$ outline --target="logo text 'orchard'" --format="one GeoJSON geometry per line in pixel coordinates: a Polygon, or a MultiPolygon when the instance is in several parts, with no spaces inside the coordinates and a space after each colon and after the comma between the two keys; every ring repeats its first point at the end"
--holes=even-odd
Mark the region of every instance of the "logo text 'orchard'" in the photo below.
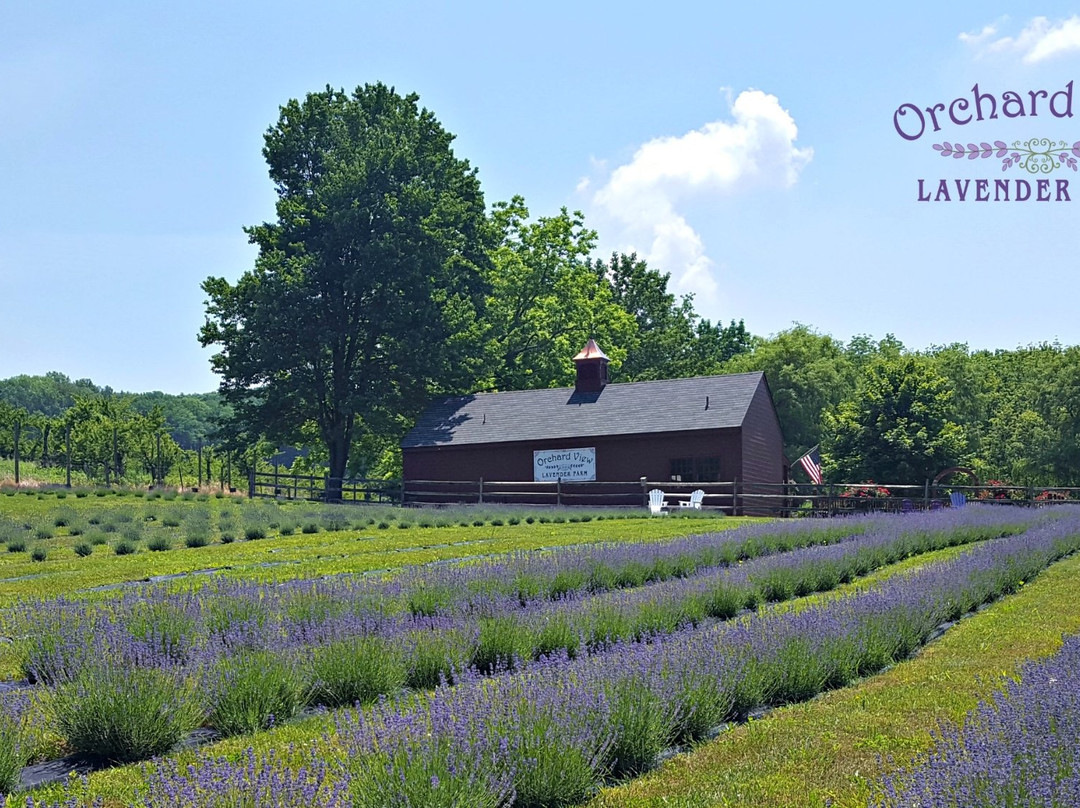
{"type": "MultiPolygon", "coordinates": [[[[947,125],[963,127],[973,123],[1022,118],[1060,119],[1073,117],[1073,81],[1056,91],[1032,90],[1024,94],[1009,90],[997,95],[982,91],[976,83],[969,94],[923,107],[910,103],[901,104],[893,114],[893,128],[906,141],[917,141],[925,135],[940,132],[947,125]]],[[[999,160],[1002,173],[1011,169],[1030,175],[1045,175],[1064,168],[1077,171],[1080,154],[1080,141],[1043,137],[1007,142],[1001,139],[959,142],[948,140],[933,143],[932,148],[939,156],[971,160],[999,160]]],[[[966,178],[930,180],[918,179],[917,201],[956,201],[997,202],[1008,201],[1071,202],[1068,179],[1022,178],[966,178]]]]}

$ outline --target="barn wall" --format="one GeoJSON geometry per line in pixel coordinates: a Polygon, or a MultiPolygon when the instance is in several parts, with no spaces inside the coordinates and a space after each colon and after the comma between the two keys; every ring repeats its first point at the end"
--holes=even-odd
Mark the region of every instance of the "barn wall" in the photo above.
{"type": "Polygon", "coordinates": [[[747,482],[776,483],[783,483],[783,442],[781,430],[767,386],[764,382],[758,386],[743,423],[742,438],[744,459],[741,479],[747,482]]]}
{"type": "Polygon", "coordinates": [[[675,458],[719,457],[720,461],[719,480],[724,481],[741,478],[742,444],[738,429],[727,429],[626,436],[612,436],[550,440],[529,442],[405,449],[403,453],[404,476],[408,480],[468,480],[533,481],[533,450],[596,447],[597,481],[632,481],[644,477],[658,482],[670,478],[670,461],[675,458]]]}
{"type": "MultiPolygon", "coordinates": [[[[767,385],[764,380],[756,390],[743,423],[742,437],[744,462],[742,478],[744,491],[751,494],[777,495],[781,493],[778,489],[762,486],[756,488],[755,483],[779,484],[784,482],[784,462],[782,432],[767,385]]],[[[743,504],[742,511],[748,515],[771,515],[770,509],[762,506],[766,503],[749,497],[743,504]]]]}

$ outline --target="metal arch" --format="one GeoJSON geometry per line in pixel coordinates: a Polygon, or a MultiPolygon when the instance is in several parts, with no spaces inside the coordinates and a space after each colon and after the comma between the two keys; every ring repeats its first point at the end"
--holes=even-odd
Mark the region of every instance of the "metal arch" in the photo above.
{"type": "Polygon", "coordinates": [[[938,473],[933,480],[935,487],[943,479],[953,474],[966,474],[970,479],[972,486],[979,486],[979,481],[975,473],[971,468],[967,467],[954,466],[945,469],[938,473]]]}

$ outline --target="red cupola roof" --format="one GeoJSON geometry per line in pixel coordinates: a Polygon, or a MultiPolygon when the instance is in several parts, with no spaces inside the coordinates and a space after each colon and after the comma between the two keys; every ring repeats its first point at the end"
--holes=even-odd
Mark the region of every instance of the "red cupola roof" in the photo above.
{"type": "Polygon", "coordinates": [[[573,358],[576,365],[576,376],[575,391],[579,393],[596,393],[601,392],[608,382],[608,366],[609,358],[602,351],[594,340],[590,338],[583,349],[573,358]]]}
{"type": "Polygon", "coordinates": [[[600,359],[606,361],[610,360],[598,346],[594,339],[590,338],[583,349],[573,358],[575,362],[586,360],[591,360],[600,359]]]}

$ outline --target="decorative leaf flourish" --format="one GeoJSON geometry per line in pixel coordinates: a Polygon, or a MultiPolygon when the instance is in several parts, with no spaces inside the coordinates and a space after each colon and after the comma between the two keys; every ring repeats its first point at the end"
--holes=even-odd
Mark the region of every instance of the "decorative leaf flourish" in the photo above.
{"type": "Polygon", "coordinates": [[[1045,138],[1033,138],[1026,141],[1014,141],[1011,146],[997,139],[992,144],[985,142],[969,144],[944,142],[931,145],[941,156],[957,159],[966,157],[970,160],[994,157],[1002,160],[1002,172],[1015,166],[1032,174],[1046,174],[1064,166],[1077,172],[1080,159],[1080,141],[1074,142],[1071,146],[1064,141],[1055,141],[1045,138]]]}

